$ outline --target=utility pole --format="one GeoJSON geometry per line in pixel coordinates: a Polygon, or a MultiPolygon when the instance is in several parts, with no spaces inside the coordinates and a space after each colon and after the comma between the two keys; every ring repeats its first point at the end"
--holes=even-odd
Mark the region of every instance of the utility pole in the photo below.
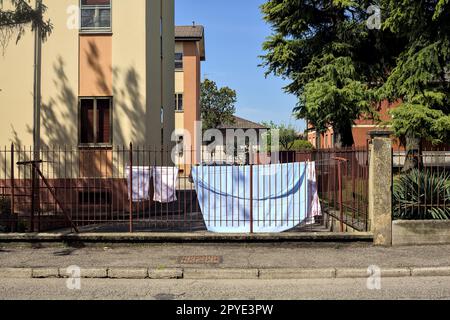
{"type": "MultiPolygon", "coordinates": [[[[40,128],[41,101],[41,75],[42,53],[42,39],[41,30],[39,25],[35,25],[35,32],[34,55],[34,89],[33,100],[34,104],[33,109],[33,138],[34,156],[34,160],[39,160],[41,143],[40,128]]],[[[42,0],[36,0],[36,9],[40,17],[42,16],[42,0]]]]}
{"type": "MultiPolygon", "coordinates": [[[[42,53],[42,38],[40,25],[35,23],[34,58],[34,81],[33,104],[33,160],[36,162],[40,160],[40,151],[41,145],[40,126],[41,104],[41,75],[42,53]]],[[[32,170],[32,202],[31,206],[32,208],[30,218],[30,228],[31,232],[35,232],[35,211],[40,212],[40,200],[39,179],[36,173],[36,168],[33,163],[32,170]]],[[[39,18],[42,18],[42,0],[36,0],[36,10],[39,14],[39,18]]],[[[38,227],[38,232],[40,228],[40,220],[39,218],[38,227]]]]}

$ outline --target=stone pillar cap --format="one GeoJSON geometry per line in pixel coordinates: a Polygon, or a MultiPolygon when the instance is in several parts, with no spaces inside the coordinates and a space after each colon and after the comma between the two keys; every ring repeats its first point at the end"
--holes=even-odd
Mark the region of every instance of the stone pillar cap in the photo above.
{"type": "Polygon", "coordinates": [[[371,139],[379,137],[380,138],[389,138],[393,133],[393,131],[392,130],[380,129],[378,130],[373,130],[368,132],[368,134],[371,138],[371,139]]]}

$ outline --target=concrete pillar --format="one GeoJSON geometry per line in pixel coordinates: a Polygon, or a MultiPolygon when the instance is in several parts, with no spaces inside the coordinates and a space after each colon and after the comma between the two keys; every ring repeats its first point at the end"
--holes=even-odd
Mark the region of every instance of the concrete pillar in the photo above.
{"type": "Polygon", "coordinates": [[[389,137],[389,134],[381,135],[377,132],[373,138],[370,147],[369,185],[369,221],[374,237],[374,244],[380,246],[392,246],[392,141],[389,137]]]}

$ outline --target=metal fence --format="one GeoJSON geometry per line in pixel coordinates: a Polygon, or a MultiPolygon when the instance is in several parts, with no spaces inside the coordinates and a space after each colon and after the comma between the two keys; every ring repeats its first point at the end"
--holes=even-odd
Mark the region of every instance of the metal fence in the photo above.
{"type": "Polygon", "coordinates": [[[369,168],[369,153],[367,148],[346,148],[342,149],[334,149],[320,150],[313,153],[313,158],[316,163],[318,179],[319,193],[324,211],[332,218],[330,220],[339,222],[339,230],[344,231],[366,231],[370,229],[370,223],[368,215],[368,190],[369,168]]]}
{"type": "Polygon", "coordinates": [[[412,220],[437,219],[450,219],[450,148],[433,149],[429,148],[409,155],[403,151],[395,151],[393,154],[394,177],[393,175],[393,215],[394,219],[412,220]],[[409,166],[407,171],[404,166],[407,159],[413,164],[412,170],[409,166]]]}
{"type": "MultiPolygon", "coordinates": [[[[7,231],[20,232],[29,232],[57,230],[71,228],[81,232],[136,232],[143,231],[188,232],[203,231],[207,229],[191,173],[192,167],[200,164],[212,166],[226,166],[232,171],[244,166],[251,166],[258,170],[266,165],[262,163],[262,153],[250,153],[243,157],[223,157],[202,151],[197,153],[194,149],[173,150],[165,148],[135,147],[131,145],[100,149],[89,149],[66,147],[42,147],[36,163],[32,148],[17,146],[6,147],[0,150],[0,226],[7,231]],[[165,203],[153,201],[154,187],[149,184],[149,197],[140,201],[133,201],[131,196],[133,181],[127,178],[127,167],[151,168],[152,167],[177,166],[178,176],[175,189],[176,201],[165,203]]],[[[274,163],[314,162],[316,171],[318,191],[323,213],[321,217],[309,217],[290,231],[324,231],[332,229],[339,231],[366,231],[369,225],[367,214],[368,166],[368,149],[352,149],[338,150],[320,150],[300,152],[279,152],[274,163]]],[[[251,201],[253,190],[264,188],[268,181],[258,179],[256,184],[243,191],[243,197],[251,201]]],[[[230,223],[245,224],[254,222],[234,220],[230,223]]],[[[207,223],[224,223],[218,220],[207,223]]],[[[234,181],[227,181],[231,186],[234,181]]]]}

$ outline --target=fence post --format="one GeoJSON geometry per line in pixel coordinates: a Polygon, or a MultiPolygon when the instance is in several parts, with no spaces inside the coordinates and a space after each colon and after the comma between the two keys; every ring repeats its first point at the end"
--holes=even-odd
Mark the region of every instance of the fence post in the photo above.
{"type": "Polygon", "coordinates": [[[369,180],[369,200],[368,198],[369,219],[374,238],[374,245],[383,246],[392,246],[392,141],[389,136],[391,132],[381,131],[374,131],[369,133],[373,138],[370,147],[369,180]]]}
{"type": "Polygon", "coordinates": [[[132,233],[133,231],[133,146],[131,142],[130,141],[129,150],[129,182],[130,195],[129,198],[129,232],[132,233]]]}
{"type": "Polygon", "coordinates": [[[254,164],[250,163],[250,233],[252,234],[254,233],[253,220],[253,165],[254,164]]]}
{"type": "Polygon", "coordinates": [[[35,232],[35,221],[36,201],[36,171],[34,166],[31,166],[31,204],[30,223],[30,232],[35,232]]]}
{"type": "Polygon", "coordinates": [[[11,186],[11,215],[12,219],[11,228],[13,232],[15,232],[17,227],[18,221],[16,223],[15,218],[15,170],[14,149],[14,144],[11,144],[11,154],[10,158],[11,164],[11,171],[10,176],[11,182],[10,180],[11,186]]]}
{"type": "Polygon", "coordinates": [[[343,197],[343,191],[342,172],[342,161],[338,160],[337,162],[338,170],[338,182],[339,196],[338,194],[339,199],[339,203],[340,221],[340,232],[344,232],[344,216],[343,197]]]}

